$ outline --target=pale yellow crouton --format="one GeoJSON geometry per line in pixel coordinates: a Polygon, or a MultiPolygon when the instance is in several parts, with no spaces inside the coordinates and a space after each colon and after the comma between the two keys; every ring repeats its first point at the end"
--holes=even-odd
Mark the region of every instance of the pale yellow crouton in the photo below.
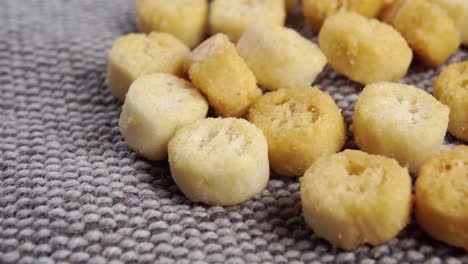
{"type": "Polygon", "coordinates": [[[393,238],[405,227],[409,220],[412,205],[411,188],[411,180],[406,168],[403,168],[393,159],[377,155],[370,155],[364,152],[355,150],[346,150],[346,151],[321,158],[314,163],[300,180],[301,184],[300,189],[304,219],[317,235],[328,240],[335,246],[349,250],[357,247],[362,244],[368,243],[374,245],[383,243],[393,238]]]}
{"type": "Polygon", "coordinates": [[[136,7],[137,23],[140,30],[147,33],[155,31],[167,32],[178,38],[188,46],[193,47],[202,41],[205,35],[207,26],[208,4],[206,0],[136,0],[136,7]]]}
{"type": "Polygon", "coordinates": [[[242,36],[237,45],[237,50],[240,56],[243,57],[249,67],[255,75],[259,84],[268,89],[275,90],[282,88],[286,88],[305,87],[310,86],[317,76],[323,69],[326,64],[326,57],[316,45],[303,37],[294,30],[279,26],[270,25],[260,22],[256,22],[251,25],[242,36]]]}
{"type": "Polygon", "coordinates": [[[390,26],[375,19],[369,19],[352,12],[340,12],[329,17],[325,22],[319,35],[319,43],[320,47],[327,57],[330,65],[337,71],[343,74],[352,80],[365,84],[381,81],[394,81],[398,80],[406,74],[412,60],[412,52],[406,41],[399,32],[390,26]]]}
{"type": "Polygon", "coordinates": [[[461,140],[468,141],[468,61],[457,63],[450,65],[444,69],[437,79],[434,84],[434,96],[441,102],[450,108],[450,119],[448,129],[449,132],[461,140]]]}
{"type": "Polygon", "coordinates": [[[460,37],[453,21],[442,8],[425,0],[397,0],[384,11],[382,16],[383,20],[391,25],[395,28],[404,36],[419,59],[428,66],[439,66],[445,62],[458,48],[460,44],[460,37]]]}
{"type": "Polygon", "coordinates": [[[464,0],[429,0],[429,2],[436,4],[446,11],[453,20],[460,34],[461,40],[464,45],[468,45],[468,1],[464,0]]]}
{"type": "Polygon", "coordinates": [[[184,72],[183,65],[186,58],[190,51],[189,48],[176,38],[167,33],[157,33],[155,32],[148,35],[144,34],[131,34],[123,36],[116,40],[109,52],[107,74],[106,82],[113,96],[123,101],[128,90],[132,82],[142,75],[153,73],[168,73],[179,76],[183,76],[184,72]]]}
{"type": "Polygon", "coordinates": [[[255,99],[261,95],[261,90],[257,87],[255,76],[245,63],[243,59],[238,55],[234,44],[230,42],[227,36],[223,34],[217,34],[206,40],[191,53],[186,61],[186,65],[190,78],[193,82],[206,96],[210,104],[215,110],[218,115],[225,117],[240,117],[247,113],[248,109],[255,99]]]}
{"type": "Polygon", "coordinates": [[[367,17],[373,17],[377,16],[386,3],[386,0],[302,0],[304,16],[309,25],[313,31],[318,32],[326,18],[338,12],[342,11],[346,11],[355,12],[367,17]]]}
{"type": "Polygon", "coordinates": [[[268,150],[265,138],[261,131],[253,125],[243,119],[229,118],[210,118],[197,121],[179,130],[171,140],[168,147],[170,168],[172,177],[179,188],[189,199],[195,202],[201,202],[213,205],[233,205],[241,203],[255,196],[265,188],[269,178],[268,150]]]}
{"type": "Polygon", "coordinates": [[[223,33],[229,37],[231,41],[236,42],[251,23],[257,21],[261,21],[265,23],[281,26],[283,25],[286,17],[285,4],[284,0],[213,0],[210,6],[209,23],[212,34],[223,33]]]}
{"type": "Polygon", "coordinates": [[[408,166],[411,172],[417,172],[424,161],[437,154],[442,146],[447,129],[449,116],[449,108],[438,101],[428,93],[416,87],[397,83],[381,82],[367,85],[359,97],[355,107],[351,130],[358,147],[364,151],[371,153],[384,155],[394,158],[399,161],[402,166],[408,166]]]}
{"type": "Polygon", "coordinates": [[[250,110],[248,120],[261,129],[267,139],[269,151],[270,165],[275,172],[283,176],[301,176],[310,165],[318,158],[338,152],[344,144],[346,137],[346,126],[340,111],[336,104],[330,96],[316,88],[307,87],[305,88],[283,89],[265,94],[257,100],[250,110]]]}
{"type": "Polygon", "coordinates": [[[152,160],[159,160],[164,159],[167,155],[167,144],[177,129],[194,121],[205,117],[208,110],[208,104],[198,90],[190,83],[184,80],[169,74],[159,73],[145,75],[137,79],[131,86],[125,100],[119,122],[120,129],[129,147],[146,158],[152,160]]]}
{"type": "Polygon", "coordinates": [[[415,193],[415,200],[416,204],[415,209],[417,222],[427,233],[436,239],[443,241],[451,245],[463,248],[468,251],[468,146],[459,146],[451,150],[446,152],[425,162],[422,167],[416,182],[415,193]]]}

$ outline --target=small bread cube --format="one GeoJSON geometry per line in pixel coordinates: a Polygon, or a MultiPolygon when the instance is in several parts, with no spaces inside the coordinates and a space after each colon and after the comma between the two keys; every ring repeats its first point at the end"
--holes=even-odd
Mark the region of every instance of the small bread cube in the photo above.
{"type": "Polygon", "coordinates": [[[186,64],[190,78],[196,86],[207,96],[208,100],[218,115],[225,117],[240,117],[247,113],[248,109],[255,99],[261,95],[261,90],[257,87],[255,77],[242,58],[238,55],[234,44],[230,42],[227,36],[223,34],[216,34],[205,41],[193,51],[188,57],[186,64]]]}
{"type": "Polygon", "coordinates": [[[142,76],[132,83],[123,106],[119,122],[120,129],[129,147],[144,157],[150,160],[159,160],[164,159],[167,155],[167,144],[177,129],[194,121],[205,118],[208,110],[208,104],[198,90],[190,83],[184,80],[169,74],[158,73],[142,76]]]}
{"type": "Polygon", "coordinates": [[[125,96],[132,82],[142,75],[153,73],[168,73],[183,77],[184,71],[183,64],[185,59],[190,52],[189,48],[176,38],[169,34],[154,32],[148,35],[144,34],[131,34],[123,36],[115,41],[109,53],[108,58],[107,78],[106,82],[113,96],[122,101],[125,99],[125,96]]]}
{"type": "Polygon", "coordinates": [[[270,24],[281,26],[284,24],[286,13],[284,0],[213,0],[210,6],[209,25],[210,23],[211,34],[222,33],[226,34],[230,39],[231,41],[236,42],[251,23],[255,21],[261,21],[270,24]]]}
{"type": "Polygon", "coordinates": [[[421,168],[415,187],[415,200],[416,204],[415,209],[417,222],[427,233],[436,239],[443,241],[451,245],[461,247],[468,251],[468,150],[468,146],[458,146],[453,149],[431,159],[425,162],[421,168]]]}
{"type": "Polygon", "coordinates": [[[449,132],[461,140],[468,141],[468,61],[463,62],[450,65],[444,69],[437,79],[434,84],[434,96],[442,103],[446,105],[450,108],[450,119],[448,129],[449,132]]]}
{"type": "Polygon", "coordinates": [[[192,48],[201,42],[205,35],[207,26],[208,4],[206,0],[136,0],[136,6],[137,24],[140,31],[147,33],[155,31],[167,32],[178,38],[188,46],[192,48]]]}
{"type": "Polygon", "coordinates": [[[319,32],[322,25],[326,18],[332,15],[341,11],[346,11],[355,12],[362,15],[370,18],[378,15],[381,10],[385,5],[385,0],[302,0],[303,6],[303,10],[305,19],[308,24],[314,32],[319,32]]]}
{"type": "Polygon", "coordinates": [[[458,48],[460,44],[460,37],[453,21],[442,8],[425,0],[396,0],[385,10],[382,16],[383,20],[391,25],[399,31],[406,39],[417,56],[425,65],[434,67],[439,66],[445,62],[458,48]]]}
{"type": "Polygon", "coordinates": [[[339,109],[332,98],[327,94],[314,87],[283,89],[265,94],[257,100],[250,110],[248,120],[263,131],[268,143],[270,165],[275,172],[283,176],[301,176],[312,163],[320,157],[338,152],[342,147],[346,139],[346,125],[339,109]]]}
{"type": "Polygon", "coordinates": [[[336,246],[348,250],[354,249],[362,244],[369,243],[373,245],[381,244],[395,237],[408,223],[412,206],[411,179],[407,169],[402,167],[393,159],[377,155],[372,155],[356,150],[346,150],[340,153],[321,158],[314,163],[300,180],[301,199],[304,218],[306,222],[318,236],[326,239],[336,246]]]}
{"type": "Polygon", "coordinates": [[[416,173],[423,162],[438,153],[443,143],[449,121],[449,108],[424,91],[416,87],[397,83],[381,82],[367,85],[361,93],[355,106],[353,122],[351,127],[357,146],[364,151],[375,154],[381,154],[394,158],[399,161],[402,166],[408,166],[411,172],[416,173]]]}
{"type": "Polygon", "coordinates": [[[305,87],[310,86],[317,76],[323,69],[326,64],[326,57],[315,44],[303,37],[295,31],[281,26],[270,25],[260,22],[256,22],[251,25],[242,36],[237,45],[237,50],[240,56],[243,57],[249,67],[255,75],[259,84],[270,90],[276,90],[282,88],[286,88],[305,87]]]}
{"type": "Polygon", "coordinates": [[[168,147],[170,168],[172,177],[179,188],[189,199],[195,202],[201,202],[212,205],[233,205],[241,203],[260,193],[265,187],[269,179],[268,149],[266,139],[260,130],[245,120],[233,118],[208,118],[193,123],[180,129],[171,140],[168,147]]]}
{"type": "Polygon", "coordinates": [[[437,5],[443,9],[447,12],[450,18],[452,18],[460,34],[462,43],[465,45],[468,45],[468,1],[464,0],[428,0],[430,2],[437,5]]]}
{"type": "Polygon", "coordinates": [[[368,19],[356,13],[350,12],[340,12],[329,17],[324,23],[319,35],[319,43],[320,47],[325,54],[332,68],[353,80],[360,83],[365,84],[382,81],[394,81],[398,80],[406,74],[412,60],[412,52],[405,39],[392,27],[375,19],[368,19]]]}

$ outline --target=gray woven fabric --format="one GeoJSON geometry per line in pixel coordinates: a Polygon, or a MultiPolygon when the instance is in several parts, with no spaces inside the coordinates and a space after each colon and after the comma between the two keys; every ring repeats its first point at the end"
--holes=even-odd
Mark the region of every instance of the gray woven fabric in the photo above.
{"type": "MultiPolygon", "coordinates": [[[[434,263],[468,263],[468,257],[464,252],[430,239],[413,223],[396,238],[378,247],[364,246],[352,252],[341,251],[315,236],[302,220],[297,179],[284,179],[273,176],[265,190],[255,198],[239,206],[225,207],[213,207],[191,203],[177,189],[170,177],[167,162],[151,163],[139,157],[126,147],[117,125],[121,107],[104,85],[107,51],[115,38],[135,30],[133,0],[0,0],[0,263],[107,263],[153,263],[157,260],[161,263],[223,263],[315,263],[335,262],[384,263],[421,262],[434,263]]],[[[349,122],[360,86],[327,69],[317,81],[321,88],[332,94],[349,122]]],[[[429,91],[439,69],[429,69],[415,65],[403,82],[417,85],[429,91]]],[[[457,52],[450,62],[468,59],[468,51],[457,52]]],[[[295,18],[291,21],[298,29],[303,27],[295,18]]]]}

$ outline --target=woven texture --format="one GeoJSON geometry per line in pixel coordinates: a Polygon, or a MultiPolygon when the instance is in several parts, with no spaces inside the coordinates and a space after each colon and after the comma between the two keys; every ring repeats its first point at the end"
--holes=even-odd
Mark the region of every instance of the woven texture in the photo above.
{"type": "MultiPolygon", "coordinates": [[[[180,193],[170,177],[167,162],[150,163],[136,155],[126,146],[117,126],[121,106],[111,95],[104,83],[107,51],[117,37],[136,30],[132,0],[0,0],[0,263],[155,263],[261,263],[324,263],[328,262],[391,263],[416,262],[439,263],[468,263],[468,256],[464,252],[430,239],[413,223],[388,243],[377,247],[363,246],[352,252],[341,251],[315,236],[302,220],[298,179],[283,179],[273,175],[266,189],[253,199],[238,206],[226,207],[211,207],[190,202],[180,193]]],[[[327,68],[316,83],[333,96],[349,123],[360,86],[327,68]]],[[[430,91],[434,78],[441,69],[427,69],[416,64],[402,81],[430,91]]],[[[468,52],[462,49],[450,61],[454,62],[468,59],[468,52]]],[[[288,22],[298,29],[304,28],[298,14],[288,22]]],[[[305,35],[312,36],[307,30],[301,30],[305,35]]],[[[448,143],[460,144],[449,138],[448,143]]]]}

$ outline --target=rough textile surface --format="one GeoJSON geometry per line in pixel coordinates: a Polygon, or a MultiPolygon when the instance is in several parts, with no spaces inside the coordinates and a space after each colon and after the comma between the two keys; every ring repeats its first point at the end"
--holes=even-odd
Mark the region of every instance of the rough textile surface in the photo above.
{"type": "MultiPolygon", "coordinates": [[[[170,177],[167,162],[151,163],[139,157],[126,147],[117,125],[121,107],[104,85],[107,51],[116,37],[136,30],[132,0],[0,0],[0,263],[155,263],[261,263],[393,263],[416,262],[439,263],[468,263],[468,256],[462,251],[432,240],[413,223],[396,238],[385,244],[375,247],[363,246],[352,252],[340,251],[316,236],[305,224],[301,215],[298,179],[282,179],[273,175],[265,191],[242,205],[222,208],[191,203],[180,193],[170,177]]],[[[316,83],[324,90],[332,94],[349,122],[360,87],[327,68],[316,83]]],[[[429,92],[439,69],[428,69],[415,64],[403,82],[417,85],[429,92]]],[[[468,59],[467,49],[458,52],[450,61],[454,62],[468,59]]],[[[304,29],[298,14],[287,22],[299,29],[304,29]]],[[[311,36],[310,31],[302,30],[304,34],[311,36]]],[[[448,139],[449,143],[460,144],[454,140],[448,139]]]]}

